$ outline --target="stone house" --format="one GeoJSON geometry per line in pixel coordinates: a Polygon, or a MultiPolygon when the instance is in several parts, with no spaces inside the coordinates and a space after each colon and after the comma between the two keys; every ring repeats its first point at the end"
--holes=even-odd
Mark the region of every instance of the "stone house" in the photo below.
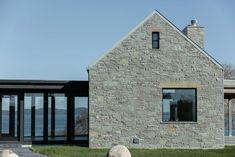
{"type": "Polygon", "coordinates": [[[196,20],[192,20],[190,24],[181,31],[157,11],[153,11],[138,25],[94,63],[89,66],[88,71],[89,80],[84,81],[74,80],[0,80],[0,144],[73,144],[98,148],[106,148],[116,144],[123,144],[130,148],[218,148],[222,148],[228,144],[235,144],[235,88],[235,80],[223,80],[223,67],[204,50],[204,28],[199,26],[196,20]]]}
{"type": "Polygon", "coordinates": [[[203,27],[198,26],[197,22],[194,20],[182,31],[157,11],[153,11],[145,19],[94,63],[90,65],[88,69],[89,75],[89,147],[96,148],[109,147],[115,144],[123,144],[129,147],[136,148],[224,148],[224,115],[223,70],[222,66],[203,49],[204,46],[203,39],[204,34],[203,27]]]}

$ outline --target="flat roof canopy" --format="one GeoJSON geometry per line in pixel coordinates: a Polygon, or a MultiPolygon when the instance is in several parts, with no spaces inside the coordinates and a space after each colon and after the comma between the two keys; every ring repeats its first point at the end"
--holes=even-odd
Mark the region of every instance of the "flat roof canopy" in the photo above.
{"type": "Polygon", "coordinates": [[[70,80],[72,81],[66,80],[62,80],[64,81],[58,80],[0,80],[0,92],[13,92],[11,91],[19,92],[23,92],[21,91],[28,92],[61,92],[78,93],[82,93],[82,95],[88,95],[88,81],[78,81],[70,80]]]}
{"type": "Polygon", "coordinates": [[[235,98],[235,80],[224,80],[224,98],[227,99],[231,99],[235,98]]]}

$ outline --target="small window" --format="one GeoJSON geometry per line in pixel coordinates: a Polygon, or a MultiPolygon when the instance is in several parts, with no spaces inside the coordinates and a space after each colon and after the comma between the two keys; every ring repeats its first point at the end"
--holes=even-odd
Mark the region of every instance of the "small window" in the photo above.
{"type": "Polygon", "coordinates": [[[159,49],[159,32],[152,32],[152,48],[155,49],[159,49]]]}
{"type": "Polygon", "coordinates": [[[163,89],[163,122],[175,122],[179,121],[185,122],[189,121],[192,122],[196,122],[196,89],[163,89]]]}

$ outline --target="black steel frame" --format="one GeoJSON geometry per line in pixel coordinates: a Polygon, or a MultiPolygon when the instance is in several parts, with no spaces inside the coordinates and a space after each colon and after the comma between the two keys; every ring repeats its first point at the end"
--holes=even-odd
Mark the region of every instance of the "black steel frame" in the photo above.
{"type": "MultiPolygon", "coordinates": [[[[5,137],[1,137],[1,124],[0,127],[0,140],[4,140],[6,141],[14,139],[20,143],[45,144],[76,144],[86,146],[88,146],[88,140],[75,140],[72,138],[74,134],[74,96],[88,97],[88,92],[89,88],[88,85],[88,81],[53,81],[31,80],[0,80],[0,95],[3,94],[14,95],[18,95],[17,116],[18,121],[17,122],[17,137],[5,137]],[[32,140],[34,141],[28,141],[24,140],[24,93],[43,93],[44,100],[43,105],[43,141],[32,140]],[[67,139],[62,141],[58,140],[54,141],[48,140],[48,96],[52,93],[64,93],[67,98],[67,139]]],[[[51,116],[52,114],[51,126],[52,136],[55,136],[54,132],[55,128],[55,109],[55,102],[52,97],[52,104],[51,116]]],[[[35,124],[35,107],[32,102],[31,113],[31,124],[35,124]]],[[[34,137],[35,135],[35,125],[31,125],[31,136],[34,137]]],[[[12,136],[14,135],[14,131],[10,133],[12,136]]],[[[0,108],[2,104],[0,100],[0,108]]],[[[89,111],[89,104],[88,106],[88,113],[89,111]]],[[[1,115],[1,108],[0,113],[1,115]]]]}

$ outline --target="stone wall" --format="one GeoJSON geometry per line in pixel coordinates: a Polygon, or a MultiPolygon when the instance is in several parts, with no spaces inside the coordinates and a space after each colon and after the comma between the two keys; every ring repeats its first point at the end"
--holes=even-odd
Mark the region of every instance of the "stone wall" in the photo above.
{"type": "Polygon", "coordinates": [[[223,70],[202,53],[176,31],[158,15],[154,13],[146,22],[133,32],[94,65],[89,68],[89,146],[93,148],[98,148],[109,147],[115,144],[122,144],[128,147],[141,148],[220,148],[224,147],[224,121],[223,98],[223,70]],[[197,122],[181,123],[174,122],[168,123],[162,122],[162,88],[197,88],[197,122]],[[160,49],[152,49],[151,36],[153,31],[160,31],[160,49]],[[139,139],[139,144],[133,144],[133,138],[139,139]]]}

